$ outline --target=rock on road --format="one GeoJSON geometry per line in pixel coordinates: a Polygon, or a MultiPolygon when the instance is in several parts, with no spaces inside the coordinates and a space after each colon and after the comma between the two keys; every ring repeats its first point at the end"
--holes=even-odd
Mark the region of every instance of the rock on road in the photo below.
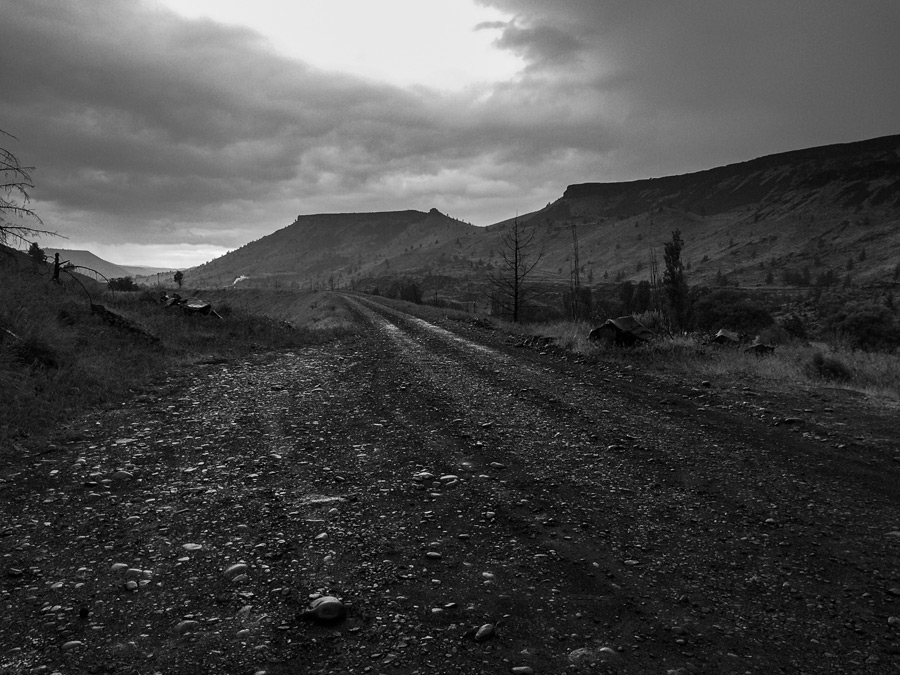
{"type": "Polygon", "coordinates": [[[208,365],[172,378],[165,390],[87,419],[85,437],[2,475],[0,672],[665,673],[889,673],[900,669],[900,467],[888,457],[851,457],[792,428],[732,406],[702,405],[684,389],[667,388],[611,362],[589,364],[513,347],[472,327],[441,327],[366,298],[343,297],[366,330],[337,344],[208,365]],[[331,595],[343,601],[347,617],[328,625],[306,619],[310,600],[331,595]]]}

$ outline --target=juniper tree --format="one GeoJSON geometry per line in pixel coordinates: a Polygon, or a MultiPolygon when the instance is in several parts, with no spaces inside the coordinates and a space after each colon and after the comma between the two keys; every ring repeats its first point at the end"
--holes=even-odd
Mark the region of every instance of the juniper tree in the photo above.
{"type": "Polygon", "coordinates": [[[675,329],[683,329],[687,327],[689,304],[688,287],[685,273],[681,258],[681,254],[684,245],[679,229],[672,232],[672,240],[664,244],[664,261],[665,269],[663,277],[663,284],[670,312],[670,319],[675,329]]]}

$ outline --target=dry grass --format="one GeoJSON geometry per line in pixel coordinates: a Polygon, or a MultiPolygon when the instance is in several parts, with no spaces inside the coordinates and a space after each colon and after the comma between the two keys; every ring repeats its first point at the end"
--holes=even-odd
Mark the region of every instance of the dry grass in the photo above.
{"type": "MultiPolygon", "coordinates": [[[[658,340],[635,348],[602,346],[588,340],[588,336],[593,325],[581,322],[563,321],[536,324],[507,322],[496,318],[423,305],[402,304],[426,320],[448,318],[467,321],[478,319],[504,333],[552,337],[555,345],[578,354],[599,356],[690,379],[722,380],[764,383],[772,387],[807,387],[825,384],[895,401],[900,400],[900,355],[867,352],[821,343],[808,344],[796,341],[778,346],[773,355],[758,357],[739,348],[726,348],[703,344],[698,335],[690,335],[658,340]]],[[[387,303],[402,302],[378,299],[387,303]]]]}
{"type": "Polygon", "coordinates": [[[324,291],[291,291],[248,289],[236,289],[232,290],[204,291],[199,294],[218,308],[225,307],[246,315],[266,316],[281,321],[287,321],[298,330],[306,332],[308,340],[326,340],[341,334],[357,330],[356,324],[343,303],[335,299],[334,294],[324,291]]]}
{"type": "Polygon", "coordinates": [[[825,344],[809,344],[795,342],[778,346],[774,354],[761,357],[732,348],[700,347],[693,350],[681,348],[676,356],[671,348],[662,344],[645,347],[644,351],[672,355],[667,359],[669,368],[686,376],[702,377],[709,380],[726,379],[764,383],[773,387],[812,387],[824,384],[893,400],[900,400],[900,356],[882,353],[872,353],[850,350],[837,350],[825,344]]]}
{"type": "Polygon", "coordinates": [[[46,275],[6,258],[0,260],[0,347],[0,455],[21,444],[30,444],[85,410],[100,405],[115,405],[148,388],[173,368],[211,359],[227,359],[254,351],[289,349],[325,342],[355,330],[351,318],[339,303],[329,302],[322,293],[263,294],[253,298],[229,293],[227,298],[209,298],[226,318],[187,316],[178,308],[166,308],[156,302],[156,293],[110,293],[86,282],[91,299],[78,284],[68,279],[62,284],[52,283],[46,275]],[[90,299],[125,318],[145,332],[145,336],[109,324],[91,311],[90,299]],[[273,317],[290,317],[291,326],[273,317]]]}
{"type": "Polygon", "coordinates": [[[601,356],[689,378],[762,382],[774,387],[806,387],[824,384],[893,400],[900,400],[900,355],[860,351],[818,343],[810,344],[794,342],[778,346],[774,354],[760,358],[741,349],[704,345],[697,336],[686,336],[660,340],[633,349],[601,346],[588,341],[591,325],[571,322],[558,322],[550,324],[502,324],[502,329],[512,333],[524,333],[553,337],[557,346],[581,354],[601,356]]]}
{"type": "MultiPolygon", "coordinates": [[[[330,300],[327,294],[320,292],[304,292],[249,290],[241,291],[203,293],[198,296],[211,303],[222,319],[211,316],[187,316],[178,307],[166,307],[157,303],[156,292],[104,294],[101,300],[105,306],[134,322],[149,333],[160,338],[165,349],[196,356],[211,353],[216,356],[231,356],[259,349],[287,349],[325,342],[356,329],[340,303],[330,300]]],[[[190,297],[192,293],[185,291],[182,297],[190,297]]]]}

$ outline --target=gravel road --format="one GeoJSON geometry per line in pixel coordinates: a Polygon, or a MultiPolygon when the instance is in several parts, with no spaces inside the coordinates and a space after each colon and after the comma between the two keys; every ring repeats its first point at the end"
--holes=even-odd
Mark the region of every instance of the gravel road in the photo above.
{"type": "Polygon", "coordinates": [[[0,673],[773,673],[897,673],[900,669],[900,449],[895,422],[826,392],[789,398],[751,389],[669,380],[611,360],[577,358],[554,349],[517,348],[517,341],[470,323],[445,321],[439,326],[368,298],[343,297],[365,331],[332,345],[206,365],[172,377],[118,410],[99,411],[81,422],[78,438],[0,469],[0,673]],[[336,595],[347,609],[344,620],[324,625],[301,616],[311,599],[336,595]]]}

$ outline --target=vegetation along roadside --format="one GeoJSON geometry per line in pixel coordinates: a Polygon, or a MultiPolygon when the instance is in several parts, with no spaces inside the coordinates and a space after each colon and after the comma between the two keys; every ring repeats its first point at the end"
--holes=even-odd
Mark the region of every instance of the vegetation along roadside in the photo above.
{"type": "Polygon", "coordinates": [[[21,253],[6,248],[0,254],[0,446],[4,452],[18,452],[45,442],[48,433],[65,436],[64,423],[80,412],[96,406],[114,406],[158,386],[170,370],[257,351],[291,349],[319,343],[352,330],[352,325],[321,292],[261,293],[253,291],[206,295],[220,316],[188,316],[178,308],[163,305],[157,290],[142,289],[135,292],[117,292],[76,273],[62,274],[58,282],[53,281],[51,265],[36,262],[21,253]]]}

